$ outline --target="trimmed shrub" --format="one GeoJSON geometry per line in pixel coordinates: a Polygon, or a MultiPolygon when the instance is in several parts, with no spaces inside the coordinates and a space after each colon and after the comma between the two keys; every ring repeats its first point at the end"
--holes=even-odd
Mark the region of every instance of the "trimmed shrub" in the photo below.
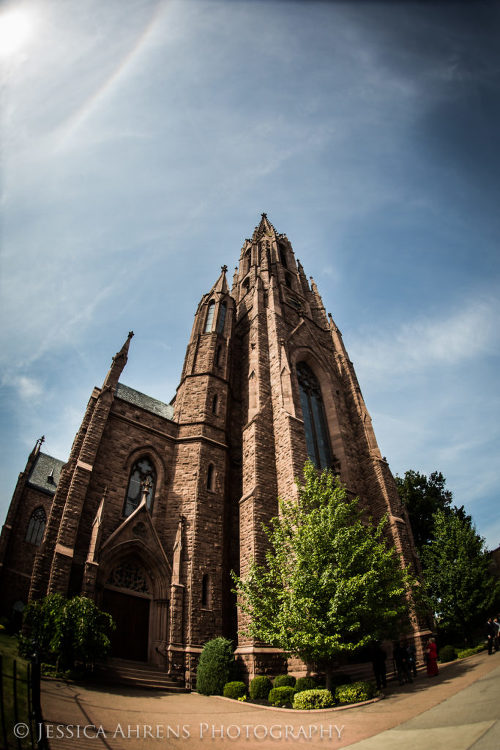
{"type": "Polygon", "coordinates": [[[219,637],[205,643],[200,658],[197,671],[196,689],[200,693],[207,695],[221,695],[225,684],[229,681],[232,672],[234,660],[232,643],[227,639],[219,637]]]}
{"type": "Polygon", "coordinates": [[[460,659],[477,654],[486,649],[486,644],[482,643],[477,646],[465,649],[457,649],[457,657],[460,659]]]}
{"type": "Polygon", "coordinates": [[[273,687],[268,696],[268,700],[271,705],[276,706],[285,706],[292,705],[295,693],[294,687],[290,686],[273,687]]]}
{"type": "MultiPolygon", "coordinates": [[[[293,708],[303,710],[309,710],[334,707],[335,703],[334,697],[330,691],[326,689],[308,689],[296,693],[294,697],[293,708]]],[[[312,679],[310,678],[300,678],[303,679],[312,679]]]]}
{"type": "Polygon", "coordinates": [[[286,674],[287,675],[279,675],[274,679],[273,683],[273,687],[277,688],[278,687],[287,686],[294,687],[296,683],[296,679],[294,676],[286,674]]]}
{"type": "Polygon", "coordinates": [[[314,678],[307,676],[301,677],[297,679],[295,686],[296,693],[308,690],[315,690],[318,686],[316,681],[314,678]]]}
{"type": "Polygon", "coordinates": [[[263,675],[255,676],[250,683],[249,690],[250,695],[251,699],[267,699],[270,691],[273,687],[271,680],[267,676],[263,675]]]}
{"type": "Polygon", "coordinates": [[[228,698],[237,699],[246,696],[247,691],[245,683],[240,681],[233,681],[225,684],[223,690],[223,696],[228,698]]]}
{"type": "Polygon", "coordinates": [[[350,684],[342,685],[336,688],[335,697],[338,703],[345,704],[360,702],[369,700],[377,694],[377,688],[373,683],[365,681],[358,681],[350,684]]]}
{"type": "Polygon", "coordinates": [[[440,649],[439,656],[439,661],[443,663],[452,661],[457,659],[457,653],[452,645],[447,645],[440,649]]]}

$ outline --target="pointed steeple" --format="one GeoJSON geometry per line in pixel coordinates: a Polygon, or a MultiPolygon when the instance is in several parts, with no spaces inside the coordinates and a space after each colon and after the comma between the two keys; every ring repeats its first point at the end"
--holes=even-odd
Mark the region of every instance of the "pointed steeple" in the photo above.
{"type": "Polygon", "coordinates": [[[312,276],[311,275],[310,280],[312,299],[312,303],[311,305],[313,317],[317,323],[323,327],[328,328],[328,322],[325,308],[320,294],[319,293],[317,286],[312,276]]]}
{"type": "Polygon", "coordinates": [[[266,213],[261,213],[261,220],[258,226],[256,227],[252,236],[252,242],[258,241],[261,237],[266,235],[271,236],[276,236],[276,231],[274,227],[268,219],[266,213]]]}
{"type": "Polygon", "coordinates": [[[221,268],[221,273],[218,279],[215,284],[211,289],[210,294],[214,293],[227,294],[229,291],[228,282],[227,284],[226,274],[228,269],[226,265],[222,265],[221,268]]]}
{"type": "Polygon", "coordinates": [[[119,352],[113,357],[111,366],[103,385],[103,390],[106,388],[115,388],[118,383],[119,378],[127,362],[129,348],[131,339],[135,334],[131,331],[130,331],[126,340],[119,352]]]}
{"type": "Polygon", "coordinates": [[[40,452],[42,444],[45,442],[45,436],[43,436],[37,440],[35,445],[29,456],[28,463],[33,462],[40,452]]]}

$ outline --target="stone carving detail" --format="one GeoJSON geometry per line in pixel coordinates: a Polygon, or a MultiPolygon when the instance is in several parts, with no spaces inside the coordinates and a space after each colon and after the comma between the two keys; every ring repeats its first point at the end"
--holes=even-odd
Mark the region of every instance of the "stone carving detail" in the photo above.
{"type": "Polygon", "coordinates": [[[113,570],[107,580],[107,584],[141,593],[150,593],[145,573],[142,567],[132,561],[128,560],[123,562],[113,570]]]}

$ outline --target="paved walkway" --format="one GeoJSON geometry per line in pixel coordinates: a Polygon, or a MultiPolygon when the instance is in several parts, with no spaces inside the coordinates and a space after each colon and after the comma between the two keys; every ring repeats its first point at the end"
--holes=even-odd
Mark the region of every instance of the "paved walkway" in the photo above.
{"type": "Polygon", "coordinates": [[[284,709],[268,709],[226,699],[190,694],[183,695],[160,693],[125,687],[88,687],[52,680],[44,681],[42,701],[52,750],[64,750],[68,748],[122,750],[173,748],[177,750],[189,750],[206,747],[229,748],[259,747],[265,750],[301,745],[311,748],[351,748],[355,750],[388,750],[406,748],[410,750],[469,750],[498,750],[500,743],[500,652],[490,657],[484,652],[476,656],[442,666],[439,675],[431,679],[421,673],[413,684],[402,686],[392,684],[382,701],[351,709],[316,712],[297,712],[284,709]]]}

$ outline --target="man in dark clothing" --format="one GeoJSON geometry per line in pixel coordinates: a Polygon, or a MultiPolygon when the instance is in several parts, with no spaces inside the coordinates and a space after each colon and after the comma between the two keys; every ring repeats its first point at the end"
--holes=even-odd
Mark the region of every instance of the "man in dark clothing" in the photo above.
{"type": "Polygon", "coordinates": [[[413,642],[408,645],[407,650],[408,654],[409,666],[414,679],[417,677],[417,669],[416,665],[417,661],[416,656],[416,647],[413,642]]]}
{"type": "Polygon", "coordinates": [[[492,617],[489,617],[486,626],[486,633],[488,649],[488,655],[492,655],[495,640],[496,632],[496,628],[493,622],[492,617]]]}
{"type": "Polygon", "coordinates": [[[377,687],[379,689],[386,687],[386,653],[378,643],[374,643],[371,648],[370,655],[377,687]]]}
{"type": "Polygon", "coordinates": [[[393,652],[393,656],[400,686],[407,682],[412,683],[413,681],[410,675],[410,668],[408,656],[408,652],[403,642],[396,642],[393,652]]]}

